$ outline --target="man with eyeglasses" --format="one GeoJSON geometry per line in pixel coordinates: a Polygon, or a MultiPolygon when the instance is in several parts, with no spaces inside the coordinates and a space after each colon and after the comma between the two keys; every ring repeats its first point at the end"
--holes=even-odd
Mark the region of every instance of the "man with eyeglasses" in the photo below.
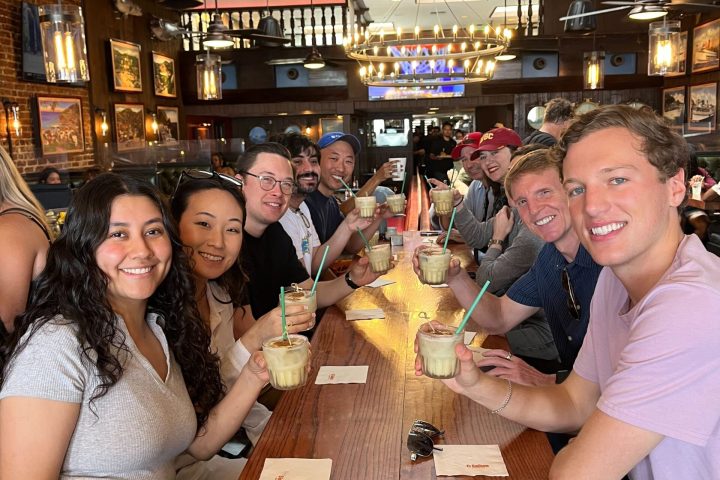
{"type": "MultiPolygon", "coordinates": [[[[320,177],[316,190],[306,196],[305,201],[311,213],[313,222],[321,243],[329,241],[344,220],[342,208],[334,195],[335,191],[343,187],[341,180],[348,181],[354,171],[356,156],[360,151],[360,142],[354,135],[338,132],[330,132],[323,135],[319,140],[317,144],[320,150],[320,177]]],[[[362,230],[365,237],[369,239],[378,231],[383,220],[392,216],[386,204],[382,204],[377,207],[375,215],[371,223],[362,230]]],[[[372,195],[376,186],[380,184],[380,177],[389,178],[392,174],[392,165],[387,161],[358,193],[360,196],[372,195]]],[[[352,234],[345,247],[345,251],[352,254],[356,253],[364,247],[363,239],[357,234],[352,234]]],[[[348,207],[345,211],[349,213],[353,208],[348,207]]],[[[352,202],[351,198],[346,203],[352,202]]]]}
{"type": "Polygon", "coordinates": [[[295,133],[279,135],[275,140],[284,146],[290,151],[295,178],[296,188],[289,200],[289,208],[281,218],[280,222],[293,243],[298,257],[311,275],[315,274],[320,266],[326,246],[329,247],[325,265],[331,265],[342,253],[351,237],[356,233],[357,228],[364,229],[371,225],[371,220],[360,217],[358,208],[350,211],[330,239],[321,244],[313,223],[310,211],[304,201],[307,195],[315,191],[318,185],[320,174],[318,147],[306,136],[295,133]]]}
{"type": "MultiPolygon", "coordinates": [[[[459,376],[444,382],[453,390],[518,423],[546,431],[580,431],[577,437],[554,458],[550,478],[618,479],[627,474],[634,480],[720,479],[720,316],[720,259],[707,251],[695,235],[683,235],[678,214],[686,198],[685,167],[689,156],[686,141],[650,109],[637,110],[625,105],[610,105],[581,116],[568,128],[559,143],[564,185],[574,232],[597,263],[603,266],[591,303],[589,329],[569,377],[560,385],[531,388],[486,375],[472,363],[472,353],[463,346],[455,348],[461,363],[459,376]]],[[[416,375],[422,366],[416,360],[416,375]]],[[[540,225],[552,215],[541,218],[540,225]]]]}
{"type": "MultiPolygon", "coordinates": [[[[246,214],[241,261],[249,279],[248,298],[253,317],[258,318],[277,306],[280,286],[287,287],[294,283],[305,289],[311,289],[313,281],[297,256],[291,240],[285,232],[279,221],[286,211],[295,186],[289,151],[277,142],[251,146],[238,160],[238,177],[244,181],[243,191],[246,201],[246,214]]],[[[346,275],[330,281],[319,282],[317,288],[317,306],[321,308],[334,304],[354,290],[375,280],[379,276],[371,272],[367,258],[362,258],[352,264],[346,275]]]]}

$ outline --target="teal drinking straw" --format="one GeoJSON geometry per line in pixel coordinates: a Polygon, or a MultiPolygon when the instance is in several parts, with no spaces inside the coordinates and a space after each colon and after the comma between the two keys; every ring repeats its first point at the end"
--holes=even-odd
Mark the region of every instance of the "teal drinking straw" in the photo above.
{"type": "Polygon", "coordinates": [[[401,188],[400,194],[404,193],[404,186],[406,181],[407,175],[407,171],[403,173],[405,174],[404,175],[401,188]]]}
{"type": "Polygon", "coordinates": [[[343,180],[342,178],[338,176],[334,176],[334,178],[338,179],[342,184],[350,193],[353,197],[356,197],[355,193],[352,190],[343,180]]]}
{"type": "Polygon", "coordinates": [[[467,311],[463,319],[460,324],[457,328],[455,332],[456,335],[460,333],[464,328],[474,310],[490,284],[488,279],[483,286],[481,290],[467,311]]]}
{"type": "Polygon", "coordinates": [[[361,238],[366,246],[368,251],[372,250],[371,249],[371,247],[369,243],[362,232],[360,228],[358,226],[357,230],[361,238]]]}
{"type": "Polygon", "coordinates": [[[326,245],[319,267],[310,293],[314,294],[325,262],[329,250],[329,246],[326,245]]]}
{"type": "Polygon", "coordinates": [[[452,229],[453,224],[456,213],[456,207],[454,207],[452,212],[451,217],[447,231],[447,233],[444,244],[443,248],[442,253],[445,254],[448,242],[450,237],[450,233],[452,229]]]}
{"type": "Polygon", "coordinates": [[[281,320],[282,328],[282,335],[283,339],[289,342],[289,337],[288,337],[286,317],[285,310],[285,299],[284,297],[285,291],[283,286],[281,286],[280,293],[281,320]]]}
{"type": "Polygon", "coordinates": [[[423,175],[423,176],[425,179],[427,183],[431,189],[434,188],[432,183],[430,181],[428,177],[426,176],[428,175],[423,175]]]}

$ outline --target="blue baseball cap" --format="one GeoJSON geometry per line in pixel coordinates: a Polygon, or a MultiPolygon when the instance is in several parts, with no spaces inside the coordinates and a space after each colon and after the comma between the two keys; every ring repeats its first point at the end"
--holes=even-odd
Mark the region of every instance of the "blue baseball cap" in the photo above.
{"type": "Polygon", "coordinates": [[[320,149],[323,149],[329,146],[338,141],[344,141],[351,145],[355,154],[359,153],[361,149],[361,144],[357,137],[351,134],[347,134],[342,132],[330,132],[323,135],[319,140],[317,144],[320,149]]]}

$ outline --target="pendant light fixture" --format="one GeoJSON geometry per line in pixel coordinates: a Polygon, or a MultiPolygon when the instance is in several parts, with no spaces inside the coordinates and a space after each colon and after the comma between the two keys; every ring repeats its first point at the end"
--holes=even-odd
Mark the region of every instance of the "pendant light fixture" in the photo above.
{"type": "Polygon", "coordinates": [[[203,39],[203,45],[207,48],[228,48],[234,45],[233,39],[225,33],[228,29],[223,23],[221,14],[219,12],[217,0],[215,0],[215,13],[213,13],[211,21],[207,29],[207,34],[203,39]]]}
{"type": "Polygon", "coordinates": [[[648,76],[661,76],[678,73],[680,72],[679,51],[681,47],[681,21],[670,21],[654,22],[649,24],[648,76]]]}
{"type": "Polygon", "coordinates": [[[584,53],[583,70],[583,89],[588,90],[604,89],[604,67],[605,51],[593,51],[584,53]]]}
{"type": "Polygon", "coordinates": [[[84,22],[81,7],[73,5],[63,5],[59,2],[56,4],[39,6],[38,9],[46,75],[47,81],[51,83],[69,83],[86,82],[90,80],[87,58],[87,52],[84,29],[84,22]]]}
{"type": "MultiPolygon", "coordinates": [[[[504,0],[504,13],[503,36],[507,39],[508,45],[512,37],[512,31],[507,28],[507,0],[504,0]]],[[[512,60],[516,58],[515,54],[511,53],[507,50],[506,50],[495,57],[495,60],[500,61],[508,61],[512,60]]],[[[532,10],[530,9],[528,14],[532,15],[532,10]]]]}
{"type": "Polygon", "coordinates": [[[212,54],[209,51],[196,57],[197,62],[196,67],[196,75],[198,95],[198,100],[218,100],[222,99],[222,84],[221,59],[220,55],[212,54]]]}
{"type": "Polygon", "coordinates": [[[305,59],[304,58],[303,66],[308,69],[314,70],[323,68],[325,66],[325,62],[322,56],[318,50],[316,46],[315,29],[315,22],[314,9],[312,0],[310,1],[311,17],[312,39],[312,47],[311,51],[305,59]]]}
{"type": "Polygon", "coordinates": [[[570,5],[567,12],[567,16],[585,15],[580,17],[569,19],[565,21],[564,31],[567,33],[574,32],[590,32],[596,30],[596,19],[595,15],[587,15],[588,14],[595,11],[594,6],[591,0],[573,0],[570,5]]]}
{"type": "Polygon", "coordinates": [[[659,5],[638,5],[632,9],[628,15],[629,18],[633,20],[653,20],[665,16],[669,13],[663,6],[659,5]]]}

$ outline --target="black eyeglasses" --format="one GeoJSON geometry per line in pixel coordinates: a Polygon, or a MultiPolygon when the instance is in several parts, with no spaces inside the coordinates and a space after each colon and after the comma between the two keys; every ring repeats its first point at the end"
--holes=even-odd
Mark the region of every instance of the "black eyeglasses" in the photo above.
{"type": "Polygon", "coordinates": [[[568,296],[567,304],[568,310],[572,317],[576,320],[580,320],[581,307],[577,299],[568,274],[567,267],[564,267],[562,271],[561,279],[563,288],[566,292],[568,296]]]}
{"type": "Polygon", "coordinates": [[[182,184],[186,177],[189,179],[200,180],[215,179],[219,181],[225,181],[236,187],[242,189],[244,184],[243,181],[232,176],[220,173],[201,170],[183,170],[179,177],[172,195],[174,197],[180,185],[182,184]]]}
{"type": "Polygon", "coordinates": [[[434,446],[433,437],[442,436],[444,432],[427,422],[420,420],[415,420],[410,429],[407,440],[407,447],[410,452],[410,457],[412,461],[416,460],[418,456],[425,457],[431,456],[434,450],[442,451],[442,449],[434,446]]]}
{"type": "Polygon", "coordinates": [[[270,191],[274,188],[277,183],[279,183],[281,192],[287,195],[292,194],[296,186],[294,182],[289,180],[277,180],[271,176],[259,175],[254,174],[247,171],[243,171],[242,173],[252,176],[258,179],[260,184],[261,188],[266,191],[270,191]]]}

